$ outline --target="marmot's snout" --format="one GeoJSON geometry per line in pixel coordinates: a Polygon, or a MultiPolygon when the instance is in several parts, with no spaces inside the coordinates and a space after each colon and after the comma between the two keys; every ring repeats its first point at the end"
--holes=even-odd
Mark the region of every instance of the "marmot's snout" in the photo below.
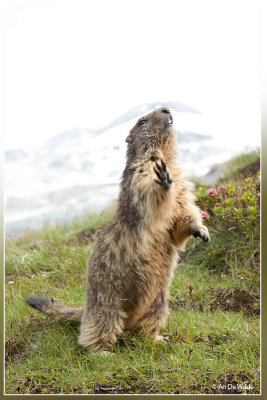
{"type": "Polygon", "coordinates": [[[168,124],[173,124],[173,117],[169,108],[165,107],[161,107],[159,110],[160,113],[165,114],[164,117],[167,121],[168,124]]]}

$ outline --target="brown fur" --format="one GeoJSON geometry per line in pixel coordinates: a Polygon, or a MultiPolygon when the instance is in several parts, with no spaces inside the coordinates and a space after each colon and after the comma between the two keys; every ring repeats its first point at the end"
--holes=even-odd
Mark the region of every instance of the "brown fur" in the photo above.
{"type": "Polygon", "coordinates": [[[208,229],[203,226],[199,208],[193,202],[192,185],[181,177],[181,172],[177,164],[177,136],[172,124],[172,116],[167,108],[159,108],[139,120],[130,132],[126,140],[128,144],[126,165],[122,178],[117,210],[97,241],[88,266],[88,272],[86,304],[84,310],[66,308],[58,303],[45,299],[39,302],[32,297],[26,299],[28,304],[47,314],[57,314],[67,319],[81,321],[79,343],[90,349],[104,349],[116,342],[118,336],[122,331],[130,329],[145,337],[157,337],[159,331],[164,325],[168,316],[168,290],[178,258],[177,250],[183,250],[190,235],[199,236],[205,241],[209,240],[208,229]],[[164,162],[168,165],[164,173],[164,162]]]}

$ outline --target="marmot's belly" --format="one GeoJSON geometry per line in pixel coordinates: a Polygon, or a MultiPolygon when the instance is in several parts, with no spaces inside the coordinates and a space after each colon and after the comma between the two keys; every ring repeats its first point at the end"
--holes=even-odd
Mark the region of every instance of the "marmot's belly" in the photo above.
{"type": "Polygon", "coordinates": [[[162,265],[150,265],[150,268],[145,271],[141,278],[136,277],[129,286],[125,287],[125,291],[122,300],[122,305],[123,309],[127,314],[127,319],[125,322],[125,329],[133,329],[138,322],[149,310],[156,298],[162,293],[168,292],[168,287],[171,279],[172,269],[171,263],[163,267],[162,265]]]}

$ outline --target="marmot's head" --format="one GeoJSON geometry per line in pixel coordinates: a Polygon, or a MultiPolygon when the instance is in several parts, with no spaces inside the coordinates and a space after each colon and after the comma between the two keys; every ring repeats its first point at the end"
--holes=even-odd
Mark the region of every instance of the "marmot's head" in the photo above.
{"type": "Polygon", "coordinates": [[[177,146],[177,141],[176,132],[173,127],[173,118],[170,110],[166,107],[161,107],[140,118],[130,132],[126,140],[128,144],[127,157],[131,159],[142,159],[154,156],[160,150],[165,153],[169,146],[172,153],[175,150],[171,147],[177,146]]]}

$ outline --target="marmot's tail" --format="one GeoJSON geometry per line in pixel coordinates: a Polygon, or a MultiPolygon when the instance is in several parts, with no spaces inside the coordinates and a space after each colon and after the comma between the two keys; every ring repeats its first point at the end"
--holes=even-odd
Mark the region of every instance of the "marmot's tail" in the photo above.
{"type": "Polygon", "coordinates": [[[52,316],[56,318],[57,317],[72,321],[81,322],[83,312],[83,308],[71,308],[67,307],[52,299],[47,298],[43,297],[30,296],[25,298],[26,303],[30,306],[42,312],[47,315],[52,316]]]}

